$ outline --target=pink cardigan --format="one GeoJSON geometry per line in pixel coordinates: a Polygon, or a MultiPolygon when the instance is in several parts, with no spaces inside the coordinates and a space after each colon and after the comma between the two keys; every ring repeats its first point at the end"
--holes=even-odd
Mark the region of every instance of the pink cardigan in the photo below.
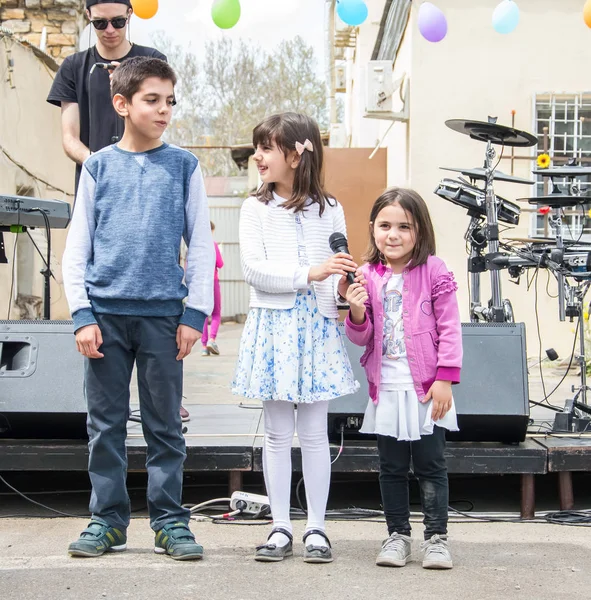
{"type": "MultiPolygon", "coordinates": [[[[418,398],[423,399],[435,380],[446,380],[459,384],[462,359],[462,343],[460,318],[456,294],[457,286],[453,274],[447,270],[444,261],[431,255],[425,264],[412,268],[406,267],[403,272],[403,288],[402,303],[405,343],[409,365],[418,398]]],[[[370,398],[377,404],[381,377],[382,347],[384,319],[382,292],[392,273],[391,269],[383,265],[365,264],[362,268],[366,279],[369,298],[366,304],[366,319],[360,326],[351,322],[349,313],[345,321],[346,336],[356,345],[367,347],[360,361],[365,369],[369,385],[370,398]]]]}

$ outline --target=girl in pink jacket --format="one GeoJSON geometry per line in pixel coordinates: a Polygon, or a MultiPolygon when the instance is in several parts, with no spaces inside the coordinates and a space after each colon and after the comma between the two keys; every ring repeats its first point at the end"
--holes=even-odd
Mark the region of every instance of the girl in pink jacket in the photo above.
{"type": "Polygon", "coordinates": [[[457,285],[452,274],[435,254],[435,235],[426,203],[415,191],[392,187],[376,200],[370,215],[370,242],[366,265],[362,269],[367,284],[353,283],[345,296],[351,307],[345,323],[346,334],[352,342],[367,348],[361,359],[368,379],[370,396],[361,431],[377,435],[380,464],[380,483],[389,536],[384,542],[376,563],[383,566],[404,566],[410,558],[411,550],[408,475],[411,465],[420,485],[425,531],[423,544],[423,568],[450,569],[453,564],[447,541],[448,505],[448,482],[445,458],[445,429],[458,430],[451,385],[459,382],[462,357],[461,327],[456,293],[457,285]]]}

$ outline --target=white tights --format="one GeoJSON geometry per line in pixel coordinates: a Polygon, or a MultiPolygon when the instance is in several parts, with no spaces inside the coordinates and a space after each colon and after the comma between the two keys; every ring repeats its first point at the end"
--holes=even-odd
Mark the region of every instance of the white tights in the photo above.
{"type": "MultiPolygon", "coordinates": [[[[308,513],[306,531],[313,529],[325,530],[325,514],[330,484],[331,464],[327,427],[328,402],[299,403],[295,412],[293,403],[285,401],[263,401],[265,433],[263,455],[263,464],[265,483],[270,502],[274,528],[281,527],[291,532],[290,511],[291,481],[292,474],[291,455],[292,442],[296,427],[302,455],[302,463],[308,513]]],[[[306,545],[327,546],[323,537],[313,534],[307,538],[306,545]]],[[[282,534],[274,534],[269,542],[280,546],[287,544],[288,538],[282,534]]]]}

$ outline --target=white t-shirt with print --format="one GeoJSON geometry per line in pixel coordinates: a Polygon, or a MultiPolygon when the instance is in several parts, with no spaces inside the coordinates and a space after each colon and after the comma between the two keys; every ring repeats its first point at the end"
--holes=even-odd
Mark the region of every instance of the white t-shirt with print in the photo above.
{"type": "Polygon", "coordinates": [[[412,386],[413,382],[407,358],[404,336],[402,305],[403,274],[392,274],[383,291],[383,297],[384,327],[382,345],[382,358],[381,385],[388,384],[403,384],[412,386]]]}

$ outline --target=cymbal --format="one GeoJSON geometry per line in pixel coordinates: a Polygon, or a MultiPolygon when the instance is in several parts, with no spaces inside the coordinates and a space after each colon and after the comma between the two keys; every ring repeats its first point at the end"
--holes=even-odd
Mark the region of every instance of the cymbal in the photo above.
{"type": "Polygon", "coordinates": [[[544,169],[536,169],[532,171],[533,174],[551,177],[573,177],[591,175],[591,167],[586,167],[566,166],[564,167],[556,167],[544,169]]]}
{"type": "MultiPolygon", "coordinates": [[[[459,172],[471,179],[486,180],[486,172],[484,168],[475,168],[469,169],[440,167],[440,169],[455,172],[459,172]]],[[[493,171],[493,179],[500,181],[524,184],[533,185],[535,182],[531,180],[509,175],[497,170],[493,171]]]]}
{"type": "Polygon", "coordinates": [[[495,123],[456,119],[445,121],[446,126],[457,132],[465,134],[476,140],[513,147],[528,147],[536,145],[538,141],[537,137],[525,132],[510,127],[499,125],[495,123]]]}
{"type": "Polygon", "coordinates": [[[526,201],[530,204],[541,206],[548,206],[556,208],[575,206],[589,202],[590,198],[589,196],[574,196],[559,194],[551,194],[553,195],[539,196],[531,198],[521,198],[520,201],[526,201]]]}

